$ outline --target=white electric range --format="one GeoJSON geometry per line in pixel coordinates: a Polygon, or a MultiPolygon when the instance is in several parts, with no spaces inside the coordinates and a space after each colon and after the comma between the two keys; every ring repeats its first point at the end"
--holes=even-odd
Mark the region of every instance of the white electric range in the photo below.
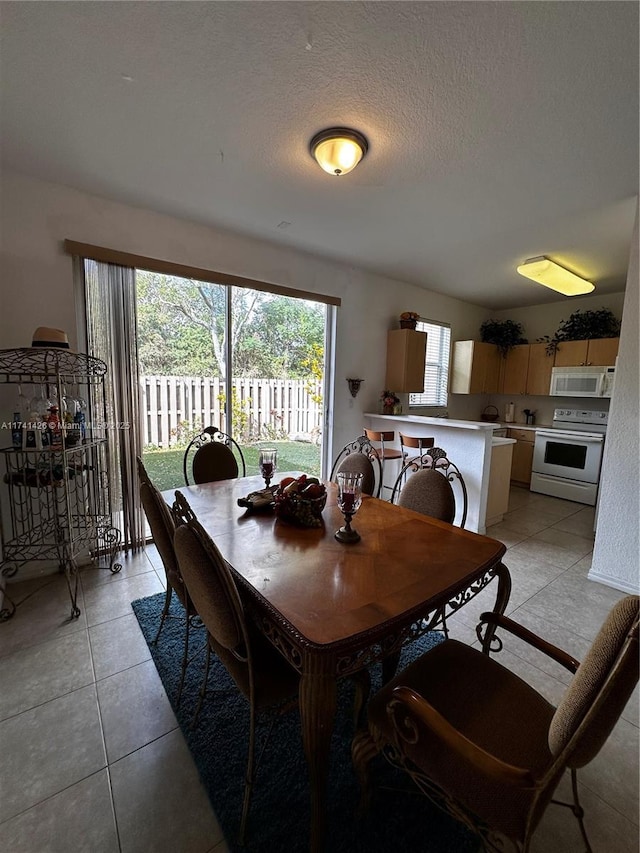
{"type": "Polygon", "coordinates": [[[574,409],[555,409],[551,428],[537,430],[534,447],[531,486],[532,491],[591,505],[596,505],[598,485],[609,412],[574,409]]]}

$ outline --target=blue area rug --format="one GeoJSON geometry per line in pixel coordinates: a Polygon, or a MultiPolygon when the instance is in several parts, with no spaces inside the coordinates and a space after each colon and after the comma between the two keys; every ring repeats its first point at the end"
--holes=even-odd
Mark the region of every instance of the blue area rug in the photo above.
{"type": "MultiPolygon", "coordinates": [[[[309,840],[309,795],[307,766],[302,747],[298,709],[282,715],[275,722],[257,773],[248,825],[246,848],[237,843],[246,768],[248,733],[248,705],[217,658],[212,658],[208,693],[195,731],[190,726],[204,667],[204,652],[195,656],[189,667],[180,708],[175,707],[183,644],[184,612],[175,597],[157,646],[151,644],[158,627],[165,594],[159,594],[131,603],[231,851],[263,853],[307,853],[309,840]]],[[[353,686],[348,679],[341,683],[331,753],[328,801],[328,837],[326,850],[335,853],[388,853],[409,848],[417,853],[474,853],[479,849],[478,839],[420,795],[407,777],[379,756],[373,764],[374,797],[370,811],[361,818],[356,815],[359,792],[351,761],[350,746],[354,731],[352,718],[353,686]]],[[[404,649],[401,668],[444,637],[434,631],[404,649]]],[[[258,717],[256,752],[259,756],[271,715],[258,717]]],[[[203,629],[192,631],[192,649],[204,649],[205,633],[203,629]]],[[[373,692],[380,684],[380,666],[371,668],[373,692]]]]}

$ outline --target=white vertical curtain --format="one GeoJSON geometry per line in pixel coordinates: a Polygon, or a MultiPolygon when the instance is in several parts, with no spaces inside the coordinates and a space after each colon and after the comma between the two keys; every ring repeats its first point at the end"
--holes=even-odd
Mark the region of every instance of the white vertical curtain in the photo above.
{"type": "Polygon", "coordinates": [[[88,354],[101,359],[107,364],[106,398],[107,404],[110,469],[109,473],[114,515],[113,523],[121,530],[125,549],[136,550],[144,544],[145,532],[136,466],[136,457],[141,454],[142,446],[139,401],[135,269],[81,258],[74,258],[74,270],[81,322],[86,330],[86,347],[88,354]]]}

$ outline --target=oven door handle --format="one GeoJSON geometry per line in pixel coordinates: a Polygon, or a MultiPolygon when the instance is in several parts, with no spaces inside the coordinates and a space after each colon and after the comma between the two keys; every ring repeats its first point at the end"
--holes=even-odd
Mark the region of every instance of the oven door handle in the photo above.
{"type": "Polygon", "coordinates": [[[566,432],[559,430],[536,430],[536,437],[546,438],[572,439],[579,442],[600,443],[604,441],[604,435],[587,435],[575,432],[566,432]]]}

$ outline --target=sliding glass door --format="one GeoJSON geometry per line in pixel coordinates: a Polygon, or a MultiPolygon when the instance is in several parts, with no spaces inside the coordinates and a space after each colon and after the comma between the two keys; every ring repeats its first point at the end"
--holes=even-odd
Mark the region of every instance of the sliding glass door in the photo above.
{"type": "Polygon", "coordinates": [[[259,448],[268,444],[279,448],[279,470],[297,470],[320,474],[325,402],[325,335],[328,308],[325,304],[251,289],[196,281],[143,270],[136,270],[139,363],[144,460],[151,477],[162,490],[183,485],[182,458],[190,438],[206,426],[214,426],[232,435],[242,448],[249,473],[256,473],[259,448]]]}

